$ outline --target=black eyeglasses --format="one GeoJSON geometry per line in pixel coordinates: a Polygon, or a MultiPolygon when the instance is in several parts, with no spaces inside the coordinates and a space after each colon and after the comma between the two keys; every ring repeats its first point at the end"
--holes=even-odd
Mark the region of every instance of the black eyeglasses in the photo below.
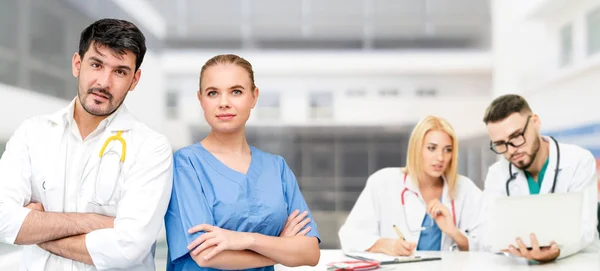
{"type": "Polygon", "coordinates": [[[527,120],[522,132],[518,135],[514,137],[509,139],[508,142],[499,142],[495,143],[490,141],[490,149],[496,153],[498,154],[502,154],[508,151],[508,146],[519,147],[526,143],[526,140],[524,135],[526,132],[528,125],[529,122],[531,118],[531,114],[530,116],[528,116],[527,120]]]}

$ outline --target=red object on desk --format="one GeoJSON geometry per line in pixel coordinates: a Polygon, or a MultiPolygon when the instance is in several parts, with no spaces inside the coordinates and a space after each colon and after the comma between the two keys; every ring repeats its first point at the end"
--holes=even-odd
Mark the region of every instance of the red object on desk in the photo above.
{"type": "Polygon", "coordinates": [[[345,261],[330,263],[327,265],[329,271],[358,271],[371,270],[379,268],[380,265],[379,262],[367,261],[353,260],[355,261],[345,261]]]}

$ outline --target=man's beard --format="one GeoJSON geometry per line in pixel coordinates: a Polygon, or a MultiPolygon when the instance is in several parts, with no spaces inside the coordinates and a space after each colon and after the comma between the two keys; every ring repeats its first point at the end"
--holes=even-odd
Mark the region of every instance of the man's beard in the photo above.
{"type": "Polygon", "coordinates": [[[539,137],[536,137],[534,143],[533,150],[532,154],[531,154],[524,152],[520,153],[516,153],[511,156],[511,161],[514,156],[522,154],[529,157],[530,160],[526,164],[524,163],[524,159],[516,163],[513,162],[513,165],[518,168],[522,170],[525,170],[529,168],[532,164],[539,151],[540,145],[540,141],[539,137]]]}
{"type": "MultiPolygon", "coordinates": [[[[100,88],[89,88],[84,96],[79,96],[80,103],[85,111],[89,114],[95,116],[106,116],[110,115],[116,111],[120,107],[123,102],[125,97],[116,106],[112,107],[113,96],[109,92],[104,89],[100,88]],[[93,95],[92,93],[96,93],[106,97],[107,99],[108,108],[104,111],[100,110],[96,110],[87,106],[85,102],[88,96],[93,95]]],[[[94,102],[96,101],[91,101],[94,102]]]]}

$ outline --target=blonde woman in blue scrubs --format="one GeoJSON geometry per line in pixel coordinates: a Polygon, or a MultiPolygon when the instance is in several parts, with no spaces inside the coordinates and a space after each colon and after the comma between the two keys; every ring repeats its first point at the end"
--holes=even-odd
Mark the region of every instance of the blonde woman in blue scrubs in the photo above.
{"type": "Polygon", "coordinates": [[[247,60],[235,55],[218,55],[207,61],[201,70],[198,97],[206,119],[212,130],[202,141],[177,151],[174,156],[174,181],[171,200],[165,218],[169,256],[168,270],[230,270],[234,269],[273,270],[273,265],[279,263],[287,266],[316,265],[320,257],[318,229],[298,186],[295,176],[282,157],[264,152],[247,144],[245,133],[245,124],[258,99],[259,89],[255,86],[252,66],[247,60]],[[309,218],[302,220],[303,215],[309,218]]]}
{"type": "Polygon", "coordinates": [[[416,250],[436,251],[457,249],[464,251],[477,249],[478,245],[477,239],[482,192],[469,178],[458,174],[458,141],[453,129],[447,121],[438,117],[428,116],[417,124],[412,133],[409,142],[406,168],[395,167],[381,169],[370,176],[364,189],[339,233],[342,249],[348,251],[364,251],[404,256],[410,255],[416,250]]]}

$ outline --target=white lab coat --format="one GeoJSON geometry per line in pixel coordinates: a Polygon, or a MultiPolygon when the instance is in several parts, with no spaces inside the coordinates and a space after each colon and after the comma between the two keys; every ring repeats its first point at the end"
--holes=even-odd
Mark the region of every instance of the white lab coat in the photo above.
{"type": "MultiPolygon", "coordinates": [[[[407,241],[419,244],[420,232],[409,232],[407,222],[411,229],[418,229],[421,225],[426,213],[425,206],[413,194],[409,196],[407,191],[405,206],[401,203],[401,194],[404,188],[404,174],[401,168],[384,168],[374,173],[368,178],[366,186],[362,192],[344,224],[339,231],[339,237],[343,251],[364,251],[370,248],[379,238],[399,238],[392,226],[397,225],[407,241]],[[409,212],[405,212],[405,208],[410,208],[409,212]]],[[[459,229],[468,238],[470,248],[477,245],[477,233],[482,193],[471,180],[463,176],[458,177],[456,189],[455,202],[456,222],[459,229]]],[[[450,237],[442,233],[441,250],[456,250],[456,244],[450,237]]],[[[448,184],[444,183],[442,202],[452,213],[451,201],[448,195],[448,184]]],[[[422,199],[418,186],[407,176],[406,185],[410,191],[416,191],[422,199]]]]}
{"type": "MultiPolygon", "coordinates": [[[[69,110],[73,110],[73,101],[70,106],[50,115],[34,117],[23,122],[12,136],[0,161],[0,242],[13,244],[21,226],[30,209],[22,207],[31,202],[41,202],[47,212],[64,212],[65,201],[76,201],[78,213],[95,213],[115,217],[114,228],[97,230],[86,234],[86,245],[95,267],[76,262],[74,266],[76,270],[155,270],[154,257],[154,244],[162,223],[170,197],[172,182],[172,150],[166,138],[134,119],[124,106],[117,110],[94,148],[88,162],[81,161],[85,178],[81,180],[79,194],[76,199],[65,197],[65,136],[69,131],[67,121],[69,110]],[[97,172],[100,149],[107,138],[115,134],[120,130],[124,131],[122,135],[126,142],[126,158],[116,186],[113,199],[105,206],[96,206],[90,202],[97,172]]],[[[24,246],[20,270],[45,270],[50,253],[35,245],[24,246]]],[[[114,150],[121,155],[121,143],[113,140],[105,151],[114,150]]]]}
{"type": "MultiPolygon", "coordinates": [[[[596,162],[593,156],[589,151],[574,145],[559,143],[560,151],[560,159],[559,172],[556,183],[555,192],[558,193],[583,191],[582,220],[582,234],[580,240],[576,240],[571,244],[565,245],[561,250],[559,258],[567,257],[585,248],[598,239],[597,232],[597,212],[598,196],[596,166],[596,162]]],[[[509,178],[509,162],[503,158],[489,168],[485,183],[484,194],[485,199],[482,217],[482,250],[491,251],[491,235],[490,228],[491,215],[488,211],[497,197],[506,197],[506,182],[509,178]]],[[[540,190],[540,194],[550,193],[556,172],[557,155],[556,144],[548,137],[543,137],[545,142],[549,142],[549,161],[540,190]]],[[[516,178],[509,184],[510,196],[530,195],[527,179],[523,171],[513,166],[511,171],[517,174],[516,178]]]]}

